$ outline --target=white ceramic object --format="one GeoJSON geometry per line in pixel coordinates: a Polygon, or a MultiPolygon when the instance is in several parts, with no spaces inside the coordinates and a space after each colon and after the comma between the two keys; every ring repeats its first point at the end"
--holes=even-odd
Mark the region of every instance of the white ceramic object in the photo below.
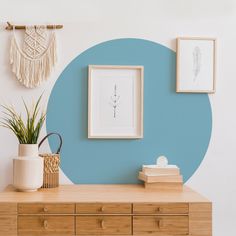
{"type": "Polygon", "coordinates": [[[43,158],[39,157],[38,152],[38,145],[36,144],[20,144],[19,147],[19,155],[18,157],[13,159],[13,183],[14,187],[21,191],[28,192],[37,191],[37,189],[41,187],[43,183],[43,171],[44,163],[43,158]]]}
{"type": "Polygon", "coordinates": [[[37,156],[39,155],[38,150],[38,144],[19,144],[18,152],[18,156],[37,156]]]}
{"type": "Polygon", "coordinates": [[[159,156],[156,161],[156,165],[159,167],[162,167],[163,168],[168,166],[168,159],[164,156],[159,156]]]}

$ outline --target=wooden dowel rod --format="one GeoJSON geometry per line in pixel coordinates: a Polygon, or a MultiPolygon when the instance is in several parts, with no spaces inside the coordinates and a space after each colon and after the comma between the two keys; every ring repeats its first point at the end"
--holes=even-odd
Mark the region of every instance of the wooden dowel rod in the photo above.
{"type": "MultiPolygon", "coordinates": [[[[62,29],[63,27],[63,25],[46,25],[47,29],[62,29]]],[[[19,30],[26,29],[26,26],[24,25],[15,25],[15,29],[19,30]]],[[[8,30],[13,30],[13,25],[8,22],[7,21],[7,25],[5,29],[8,30]]]]}

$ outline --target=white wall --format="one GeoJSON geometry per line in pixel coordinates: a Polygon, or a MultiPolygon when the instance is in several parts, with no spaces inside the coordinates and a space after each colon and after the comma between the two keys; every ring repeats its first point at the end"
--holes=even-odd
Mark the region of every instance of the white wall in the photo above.
{"type": "MultiPolygon", "coordinates": [[[[0,34],[0,103],[4,102],[18,104],[19,109],[23,109],[20,99],[22,95],[28,102],[45,91],[45,105],[53,85],[65,66],[76,56],[86,49],[100,42],[116,38],[133,37],[142,38],[155,41],[175,50],[175,37],[180,36],[203,36],[218,37],[217,89],[216,94],[210,96],[213,115],[213,131],[209,149],[201,166],[187,184],[206,196],[213,201],[214,207],[213,219],[215,236],[236,236],[236,228],[234,224],[236,222],[236,170],[236,140],[235,136],[236,130],[236,75],[235,71],[236,65],[236,1],[232,0],[123,0],[30,0],[10,0],[6,1],[0,0],[1,29],[0,34]],[[10,71],[8,60],[9,41],[11,33],[3,29],[7,20],[17,23],[64,23],[64,29],[57,32],[60,46],[60,61],[49,82],[37,89],[29,90],[19,85],[10,71]]],[[[12,158],[17,152],[17,141],[9,131],[0,128],[0,190],[12,181],[12,158]]],[[[44,129],[42,135],[46,134],[44,129]]],[[[63,183],[67,180],[63,178],[63,183]]]]}

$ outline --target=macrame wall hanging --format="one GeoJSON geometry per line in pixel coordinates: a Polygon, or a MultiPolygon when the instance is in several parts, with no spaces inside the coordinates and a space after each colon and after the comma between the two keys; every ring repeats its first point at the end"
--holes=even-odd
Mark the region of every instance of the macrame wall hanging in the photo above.
{"type": "Polygon", "coordinates": [[[12,67],[12,70],[19,82],[28,88],[34,88],[40,85],[43,81],[47,80],[52,70],[56,63],[57,59],[57,53],[56,38],[55,29],[59,26],[45,26],[39,25],[35,26],[17,26],[22,28],[24,27],[25,31],[23,46],[22,49],[17,41],[15,32],[16,26],[10,25],[13,30],[13,34],[11,42],[10,51],[10,63],[12,67]],[[53,29],[52,34],[48,35],[48,29],[49,27],[53,29]]]}

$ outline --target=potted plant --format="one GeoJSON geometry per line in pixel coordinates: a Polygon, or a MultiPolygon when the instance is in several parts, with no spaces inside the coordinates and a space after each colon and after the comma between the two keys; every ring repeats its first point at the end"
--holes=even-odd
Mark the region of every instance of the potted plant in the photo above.
{"type": "Polygon", "coordinates": [[[12,106],[3,106],[3,112],[4,116],[0,122],[1,126],[7,128],[13,132],[17,138],[19,142],[18,157],[13,159],[13,185],[18,189],[22,191],[35,191],[42,186],[43,182],[43,159],[39,157],[38,150],[38,140],[41,129],[44,123],[46,114],[43,112],[40,113],[39,105],[42,97],[42,94],[37,101],[35,105],[30,109],[23,99],[24,107],[26,112],[24,120],[21,114],[18,114],[12,106]]]}

